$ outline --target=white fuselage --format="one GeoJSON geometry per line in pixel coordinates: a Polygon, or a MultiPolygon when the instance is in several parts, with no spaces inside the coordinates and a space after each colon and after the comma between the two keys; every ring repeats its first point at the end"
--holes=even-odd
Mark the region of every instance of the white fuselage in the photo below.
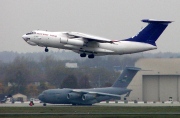
{"type": "Polygon", "coordinates": [[[85,39],[82,38],[70,37],[65,34],[68,32],[52,32],[36,30],[37,31],[34,31],[30,34],[26,33],[28,34],[23,35],[23,39],[29,44],[35,46],[37,45],[43,47],[51,47],[55,48],[64,49],[73,50],[74,52],[81,53],[85,52],[86,54],[103,55],[118,55],[134,53],[150,50],[158,48],[156,46],[146,43],[137,42],[129,41],[116,41],[111,43],[105,42],[105,43],[93,41],[90,42],[85,39]]]}

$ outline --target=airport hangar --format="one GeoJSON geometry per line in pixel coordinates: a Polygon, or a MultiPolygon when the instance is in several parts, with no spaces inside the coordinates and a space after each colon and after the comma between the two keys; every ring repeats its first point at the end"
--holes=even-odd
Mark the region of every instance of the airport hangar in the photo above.
{"type": "Polygon", "coordinates": [[[132,89],[132,91],[130,95],[127,99],[129,100],[146,101],[150,101],[159,102],[168,101],[171,96],[174,101],[180,101],[180,58],[155,58],[153,59],[142,59],[138,60],[135,64],[136,67],[140,67],[142,70],[137,73],[128,87],[130,89],[132,89]]]}

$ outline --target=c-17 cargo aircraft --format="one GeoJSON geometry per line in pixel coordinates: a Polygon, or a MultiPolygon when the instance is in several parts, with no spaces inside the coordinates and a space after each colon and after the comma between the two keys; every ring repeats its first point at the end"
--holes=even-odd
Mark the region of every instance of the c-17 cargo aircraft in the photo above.
{"type": "Polygon", "coordinates": [[[102,101],[112,100],[119,100],[121,97],[121,95],[125,95],[128,96],[132,90],[131,89],[127,89],[127,87],[132,80],[133,78],[140,69],[141,68],[133,67],[126,67],[122,73],[119,77],[114,83],[111,87],[100,88],[82,89],[71,89],[67,88],[61,89],[51,89],[43,91],[38,97],[44,104],[42,105],[46,106],[46,103],[55,104],[64,104],[81,105],[91,105],[95,103],[98,103],[102,101]]]}
{"type": "Polygon", "coordinates": [[[33,46],[39,45],[37,46],[45,47],[45,52],[48,52],[48,47],[71,50],[75,52],[80,54],[81,57],[86,57],[88,54],[88,58],[94,58],[94,56],[113,55],[117,55],[128,54],[146,51],[150,50],[157,49],[156,43],[155,43],[158,38],[162,33],[168,25],[168,24],[172,22],[173,21],[159,20],[145,19],[141,21],[149,24],[141,31],[135,36],[132,37],[127,39],[121,40],[113,40],[96,36],[91,35],[77,32],[52,32],[39,30],[35,30],[29,33],[24,34],[22,37],[27,43],[33,46]]]}

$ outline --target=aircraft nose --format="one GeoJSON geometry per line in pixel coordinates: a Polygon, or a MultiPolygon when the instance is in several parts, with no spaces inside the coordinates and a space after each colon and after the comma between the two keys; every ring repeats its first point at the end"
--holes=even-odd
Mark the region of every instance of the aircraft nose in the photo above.
{"type": "Polygon", "coordinates": [[[38,97],[39,100],[43,101],[44,97],[43,93],[42,95],[41,93],[38,97]]]}
{"type": "Polygon", "coordinates": [[[26,35],[23,35],[22,38],[25,39],[26,37],[26,35]]]}
{"type": "Polygon", "coordinates": [[[27,37],[27,35],[23,35],[22,38],[27,42],[30,38],[27,37]]]}

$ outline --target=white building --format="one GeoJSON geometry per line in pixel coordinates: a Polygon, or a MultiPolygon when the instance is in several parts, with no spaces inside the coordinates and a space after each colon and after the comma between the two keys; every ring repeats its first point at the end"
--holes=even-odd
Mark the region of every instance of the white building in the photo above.
{"type": "Polygon", "coordinates": [[[78,67],[77,63],[66,63],[65,66],[67,68],[78,68],[78,67]]]}
{"type": "Polygon", "coordinates": [[[26,96],[22,94],[18,93],[12,96],[15,100],[22,101],[27,101],[27,96],[26,96]]]}
{"type": "Polygon", "coordinates": [[[140,59],[140,60],[136,62],[135,66],[138,67],[139,67],[143,70],[141,71],[139,71],[133,79],[128,88],[133,90],[130,95],[128,99],[130,100],[134,100],[153,101],[165,101],[169,100],[170,97],[172,97],[174,101],[180,101],[180,59],[171,58],[169,59],[157,58],[155,59],[140,59]]]}

